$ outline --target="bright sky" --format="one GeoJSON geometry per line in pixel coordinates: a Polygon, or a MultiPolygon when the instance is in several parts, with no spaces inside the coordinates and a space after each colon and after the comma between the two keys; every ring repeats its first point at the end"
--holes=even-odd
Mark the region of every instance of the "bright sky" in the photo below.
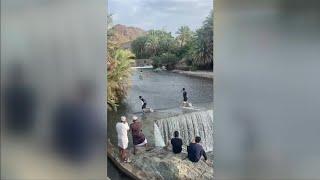
{"type": "Polygon", "coordinates": [[[189,26],[193,30],[194,30],[200,27],[206,16],[208,16],[211,9],[213,9],[213,0],[108,0],[108,13],[113,14],[113,23],[116,24],[123,24],[123,25],[139,27],[145,30],[156,29],[163,29],[172,32],[173,36],[179,27],[185,25],[189,26]]]}

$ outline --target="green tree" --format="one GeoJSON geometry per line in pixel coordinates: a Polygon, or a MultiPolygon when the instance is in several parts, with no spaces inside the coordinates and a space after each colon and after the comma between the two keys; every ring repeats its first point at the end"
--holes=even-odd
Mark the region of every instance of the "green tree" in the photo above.
{"type": "Polygon", "coordinates": [[[196,31],[195,48],[194,46],[193,57],[193,63],[198,66],[207,69],[212,69],[213,65],[213,11],[211,11],[210,14],[203,23],[202,27],[196,31]]]}
{"type": "Polygon", "coordinates": [[[134,58],[134,54],[127,50],[118,49],[117,51],[116,49],[115,55],[113,61],[112,68],[109,69],[107,73],[108,84],[107,93],[108,98],[107,99],[108,106],[112,109],[115,110],[122,98],[126,96],[127,94],[127,88],[128,90],[130,84],[129,79],[131,75],[131,64],[134,58]]]}
{"type": "Polygon", "coordinates": [[[174,51],[173,50],[175,47],[175,41],[173,36],[169,33],[162,30],[150,30],[146,35],[138,38],[132,42],[132,49],[135,54],[138,58],[148,58],[156,56],[160,56],[162,53],[174,51]]]}
{"type": "Polygon", "coordinates": [[[143,36],[139,37],[132,42],[131,46],[132,52],[137,56],[135,57],[141,59],[150,57],[150,56],[147,52],[145,48],[145,45],[148,39],[147,36],[143,36]]]}
{"type": "Polygon", "coordinates": [[[152,33],[147,36],[147,40],[145,44],[145,48],[147,53],[151,56],[156,56],[159,51],[160,42],[159,37],[157,34],[153,33],[152,33]]]}
{"type": "Polygon", "coordinates": [[[178,36],[176,37],[176,41],[177,47],[175,50],[175,54],[181,59],[192,59],[192,53],[191,53],[194,47],[194,43],[195,39],[194,32],[187,26],[181,26],[176,33],[178,36]]]}
{"type": "Polygon", "coordinates": [[[176,38],[178,42],[180,47],[183,47],[184,46],[192,40],[193,33],[189,27],[187,26],[181,26],[176,33],[178,36],[176,38]]]}
{"type": "Polygon", "coordinates": [[[126,95],[129,87],[130,81],[129,81],[131,74],[131,63],[134,56],[130,51],[120,49],[118,43],[113,37],[113,32],[111,27],[112,25],[112,16],[108,14],[107,33],[107,82],[108,80],[107,88],[107,99],[108,109],[116,110],[117,107],[122,98],[126,95]]]}
{"type": "Polygon", "coordinates": [[[166,66],[167,69],[170,70],[174,69],[176,64],[179,60],[179,59],[175,54],[168,52],[166,53],[164,53],[159,56],[152,57],[153,62],[153,66],[155,67],[159,67],[166,66]]]}

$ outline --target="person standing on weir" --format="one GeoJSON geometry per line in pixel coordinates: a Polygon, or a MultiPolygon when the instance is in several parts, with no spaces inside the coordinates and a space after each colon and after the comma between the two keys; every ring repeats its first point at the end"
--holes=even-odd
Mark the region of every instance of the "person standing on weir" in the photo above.
{"type": "Polygon", "coordinates": [[[183,95],[183,106],[188,106],[188,100],[187,93],[185,89],[185,88],[182,89],[183,95]]]}

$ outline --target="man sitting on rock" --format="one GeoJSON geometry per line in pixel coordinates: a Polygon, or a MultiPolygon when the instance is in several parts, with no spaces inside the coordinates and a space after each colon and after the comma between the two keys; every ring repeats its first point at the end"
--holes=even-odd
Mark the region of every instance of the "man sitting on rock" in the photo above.
{"type": "Polygon", "coordinates": [[[201,139],[198,135],[196,138],[195,136],[195,141],[189,144],[188,148],[187,146],[188,155],[188,159],[193,162],[198,162],[200,160],[201,156],[203,156],[206,162],[207,158],[206,154],[205,152],[202,146],[202,145],[199,144],[201,140],[201,139]]]}
{"type": "Polygon", "coordinates": [[[142,132],[142,123],[139,121],[137,116],[133,116],[133,123],[130,124],[130,128],[132,135],[133,142],[134,148],[134,154],[136,154],[136,147],[140,147],[143,146],[147,147],[147,140],[142,132]]]}
{"type": "Polygon", "coordinates": [[[172,150],[174,154],[175,153],[176,154],[181,153],[182,149],[182,147],[183,143],[181,138],[179,138],[179,133],[180,132],[176,131],[174,133],[174,138],[171,139],[172,150]]]}

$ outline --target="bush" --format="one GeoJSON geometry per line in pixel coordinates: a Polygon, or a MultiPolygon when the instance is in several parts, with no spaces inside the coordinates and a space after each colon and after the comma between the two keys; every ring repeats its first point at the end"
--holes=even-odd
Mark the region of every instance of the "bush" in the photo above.
{"type": "Polygon", "coordinates": [[[162,55],[158,56],[156,56],[152,57],[153,63],[154,68],[165,66],[166,66],[167,70],[171,70],[174,69],[176,64],[179,60],[179,59],[175,54],[169,53],[163,53],[162,55]]]}
{"type": "Polygon", "coordinates": [[[115,56],[109,56],[108,60],[110,64],[108,68],[107,75],[107,80],[108,84],[107,91],[107,99],[108,109],[115,110],[116,110],[116,108],[123,98],[127,95],[127,91],[129,87],[130,83],[131,71],[131,64],[133,61],[134,56],[131,52],[127,50],[118,49],[112,54],[115,56]]]}

